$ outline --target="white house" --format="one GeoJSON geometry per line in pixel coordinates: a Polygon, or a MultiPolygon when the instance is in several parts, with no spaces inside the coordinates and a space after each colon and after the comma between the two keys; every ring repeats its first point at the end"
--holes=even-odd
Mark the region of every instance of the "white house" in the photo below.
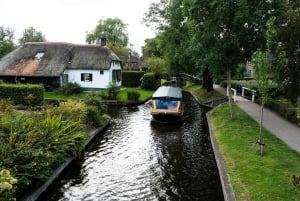
{"type": "Polygon", "coordinates": [[[84,90],[90,90],[105,89],[111,82],[115,81],[121,87],[122,75],[122,65],[120,59],[103,43],[100,45],[83,45],[67,43],[41,42],[31,42],[25,44],[7,55],[0,60],[0,79],[10,82],[33,83],[43,83],[46,89],[54,89],[60,87],[64,84],[70,82],[77,82],[84,90]]]}

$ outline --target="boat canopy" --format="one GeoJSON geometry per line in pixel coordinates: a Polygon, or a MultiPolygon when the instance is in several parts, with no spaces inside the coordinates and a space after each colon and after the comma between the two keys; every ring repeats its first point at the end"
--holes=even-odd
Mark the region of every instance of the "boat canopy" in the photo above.
{"type": "Polygon", "coordinates": [[[160,86],[155,92],[152,97],[152,99],[157,100],[181,100],[182,98],[182,93],[180,88],[179,87],[167,86],[160,86]]]}

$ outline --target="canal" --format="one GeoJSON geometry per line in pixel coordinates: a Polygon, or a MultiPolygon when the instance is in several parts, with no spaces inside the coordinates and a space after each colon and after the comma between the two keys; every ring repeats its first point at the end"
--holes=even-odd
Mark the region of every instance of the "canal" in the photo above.
{"type": "Polygon", "coordinates": [[[208,128],[204,112],[189,94],[184,94],[185,114],[182,122],[174,124],[163,124],[151,121],[152,117],[149,113],[150,105],[146,104],[135,107],[110,107],[109,112],[112,117],[112,125],[97,138],[94,143],[74,165],[67,172],[60,182],[53,189],[43,196],[42,200],[52,201],[83,200],[94,201],[102,200],[106,201],[113,200],[117,201],[146,200],[161,200],[222,201],[223,197],[215,160],[209,137],[208,128]]]}

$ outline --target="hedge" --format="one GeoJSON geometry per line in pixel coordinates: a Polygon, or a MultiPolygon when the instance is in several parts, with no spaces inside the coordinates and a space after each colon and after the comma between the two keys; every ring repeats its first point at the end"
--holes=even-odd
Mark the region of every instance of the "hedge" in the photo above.
{"type": "Polygon", "coordinates": [[[146,73],[142,78],[141,88],[147,90],[156,90],[160,85],[160,79],[159,79],[152,73],[146,73]]]}
{"type": "Polygon", "coordinates": [[[141,78],[143,77],[144,73],[145,72],[137,71],[123,71],[122,74],[122,85],[126,87],[137,87],[141,85],[141,78]]]}
{"type": "Polygon", "coordinates": [[[0,98],[11,100],[13,104],[18,105],[18,104],[34,106],[38,105],[42,105],[44,98],[44,88],[42,85],[24,84],[9,84],[3,83],[5,84],[0,84],[0,98]]]}
{"type": "Polygon", "coordinates": [[[294,124],[299,124],[300,122],[297,117],[297,109],[289,100],[282,98],[276,100],[272,99],[270,99],[265,103],[266,107],[272,110],[291,122],[296,123],[294,124]]]}

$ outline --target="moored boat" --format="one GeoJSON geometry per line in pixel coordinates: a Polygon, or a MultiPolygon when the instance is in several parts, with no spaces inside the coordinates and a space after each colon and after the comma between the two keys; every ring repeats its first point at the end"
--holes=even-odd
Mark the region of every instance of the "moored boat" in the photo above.
{"type": "Polygon", "coordinates": [[[179,87],[170,86],[160,86],[154,93],[152,97],[151,104],[151,110],[150,112],[153,118],[156,120],[169,122],[170,121],[178,121],[183,115],[182,91],[179,87]]]}

